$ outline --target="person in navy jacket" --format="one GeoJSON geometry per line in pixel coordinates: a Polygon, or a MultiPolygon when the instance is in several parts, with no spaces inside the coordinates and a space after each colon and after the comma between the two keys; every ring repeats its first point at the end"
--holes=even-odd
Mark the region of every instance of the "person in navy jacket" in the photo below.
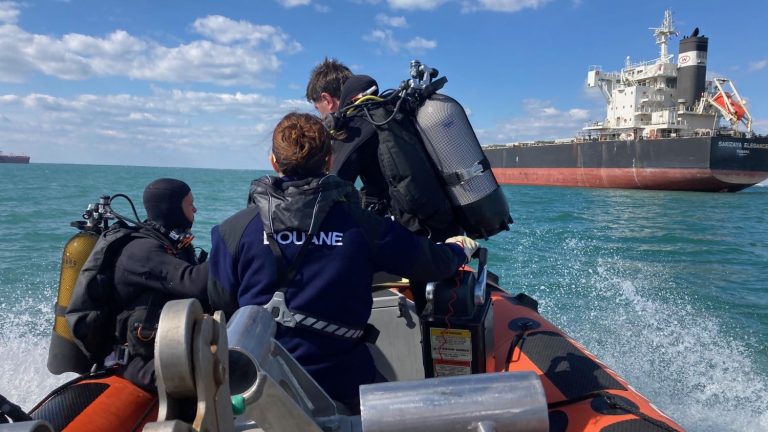
{"type": "Polygon", "coordinates": [[[245,305],[277,305],[280,296],[295,321],[293,326],[278,325],[276,338],[297,360],[332,398],[355,410],[359,405],[358,386],[377,381],[378,373],[366,344],[366,325],[371,313],[372,303],[371,285],[374,273],[380,271],[418,280],[441,280],[452,276],[477,248],[477,243],[467,237],[453,237],[441,245],[413,234],[400,225],[363,209],[353,184],[326,173],[330,164],[331,147],[329,134],[318,117],[308,114],[290,113],[279,122],[274,131],[270,160],[279,177],[267,176],[253,182],[250,197],[251,206],[239,212],[212,229],[209,293],[211,306],[228,314],[245,305]]]}

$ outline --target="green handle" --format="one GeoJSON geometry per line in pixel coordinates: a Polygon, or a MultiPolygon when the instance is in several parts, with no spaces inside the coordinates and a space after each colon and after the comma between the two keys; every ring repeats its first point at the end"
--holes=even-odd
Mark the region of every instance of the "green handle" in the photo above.
{"type": "Polygon", "coordinates": [[[231,397],[232,408],[234,415],[242,415],[245,411],[245,398],[241,395],[235,395],[231,397]]]}

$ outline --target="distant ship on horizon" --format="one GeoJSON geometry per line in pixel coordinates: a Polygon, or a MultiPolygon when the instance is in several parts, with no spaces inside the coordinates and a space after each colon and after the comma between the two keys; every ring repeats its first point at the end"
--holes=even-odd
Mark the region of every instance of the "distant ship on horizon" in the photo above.
{"type": "Polygon", "coordinates": [[[669,37],[679,33],[673,27],[671,11],[666,10],[661,27],[653,29],[656,42],[660,48],[660,58],[648,62],[632,63],[628,56],[621,72],[605,72],[594,66],[588,71],[587,84],[600,89],[607,102],[607,112],[604,120],[587,125],[579,137],[567,140],[525,142],[485,146],[484,151],[499,183],[508,184],[695,191],[738,191],[764,181],[768,176],[768,136],[755,134],[752,129],[752,117],[732,82],[726,78],[706,79],[708,38],[699,34],[699,28],[680,40],[677,64],[672,61],[674,55],[668,52],[669,37]]]}
{"type": "Polygon", "coordinates": [[[10,163],[25,164],[29,164],[30,160],[30,156],[24,155],[18,155],[11,153],[10,154],[0,151],[0,163],[10,163]]]}

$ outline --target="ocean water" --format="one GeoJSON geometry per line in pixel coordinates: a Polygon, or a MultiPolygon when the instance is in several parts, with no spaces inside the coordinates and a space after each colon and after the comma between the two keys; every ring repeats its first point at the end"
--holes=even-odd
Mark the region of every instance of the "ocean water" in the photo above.
{"type": "MultiPolygon", "coordinates": [[[[510,230],[483,242],[491,253],[491,269],[500,275],[502,285],[511,292],[524,292],[539,300],[541,313],[584,345],[665,412],[690,431],[768,431],[768,187],[758,186],[733,194],[504,186],[515,222],[510,230]]],[[[103,194],[125,193],[133,198],[142,218],[141,195],[144,185],[158,177],[178,177],[191,185],[198,210],[195,227],[197,245],[209,249],[211,226],[245,206],[249,181],[266,173],[257,171],[42,164],[1,165],[0,170],[0,309],[0,393],[27,408],[72,375],[52,376],[45,367],[62,250],[68,238],[77,231],[68,224],[80,218],[85,206],[103,194]]],[[[126,202],[117,200],[113,208],[126,216],[132,212],[126,202]]]]}

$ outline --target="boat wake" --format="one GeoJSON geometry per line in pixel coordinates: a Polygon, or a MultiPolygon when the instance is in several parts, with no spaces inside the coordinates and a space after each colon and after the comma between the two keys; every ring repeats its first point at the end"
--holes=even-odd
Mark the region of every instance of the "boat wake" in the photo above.
{"type": "Polygon", "coordinates": [[[621,372],[628,381],[642,387],[648,397],[689,430],[721,431],[725,430],[756,431],[768,430],[768,399],[764,390],[768,387],[768,378],[756,368],[754,355],[744,343],[743,338],[737,339],[727,331],[728,323],[692,307],[685,298],[674,299],[674,293],[660,296],[658,290],[665,280],[651,277],[638,281],[627,280],[615,272],[615,263],[609,261],[599,264],[598,276],[603,281],[596,285],[596,295],[603,297],[602,305],[607,307],[607,326],[589,340],[595,339],[595,349],[607,364],[621,365],[621,372]],[[607,301],[610,296],[615,300],[611,304],[607,301]]]}
{"type": "Polygon", "coordinates": [[[3,360],[0,370],[0,393],[26,410],[31,408],[54,388],[76,376],[75,374],[51,375],[46,366],[51,331],[53,324],[52,304],[55,297],[53,286],[44,288],[45,293],[33,292],[29,284],[30,289],[20,289],[11,296],[5,295],[0,307],[0,350],[3,360]]]}
{"type": "Polygon", "coordinates": [[[514,292],[522,289],[539,300],[541,313],[578,341],[630,383],[642,394],[686,429],[698,431],[768,431],[768,378],[759,368],[759,355],[751,348],[760,344],[735,330],[725,318],[709,312],[683,287],[666,264],[632,261],[624,255],[610,256],[611,252],[587,240],[572,237],[562,240],[556,252],[536,251],[547,255],[536,257],[534,243],[552,244],[552,233],[544,230],[514,246],[506,247],[510,262],[520,261],[511,257],[527,256],[528,261],[508,266],[501,273],[502,284],[514,292]],[[522,278],[522,284],[511,283],[522,278]]]}

